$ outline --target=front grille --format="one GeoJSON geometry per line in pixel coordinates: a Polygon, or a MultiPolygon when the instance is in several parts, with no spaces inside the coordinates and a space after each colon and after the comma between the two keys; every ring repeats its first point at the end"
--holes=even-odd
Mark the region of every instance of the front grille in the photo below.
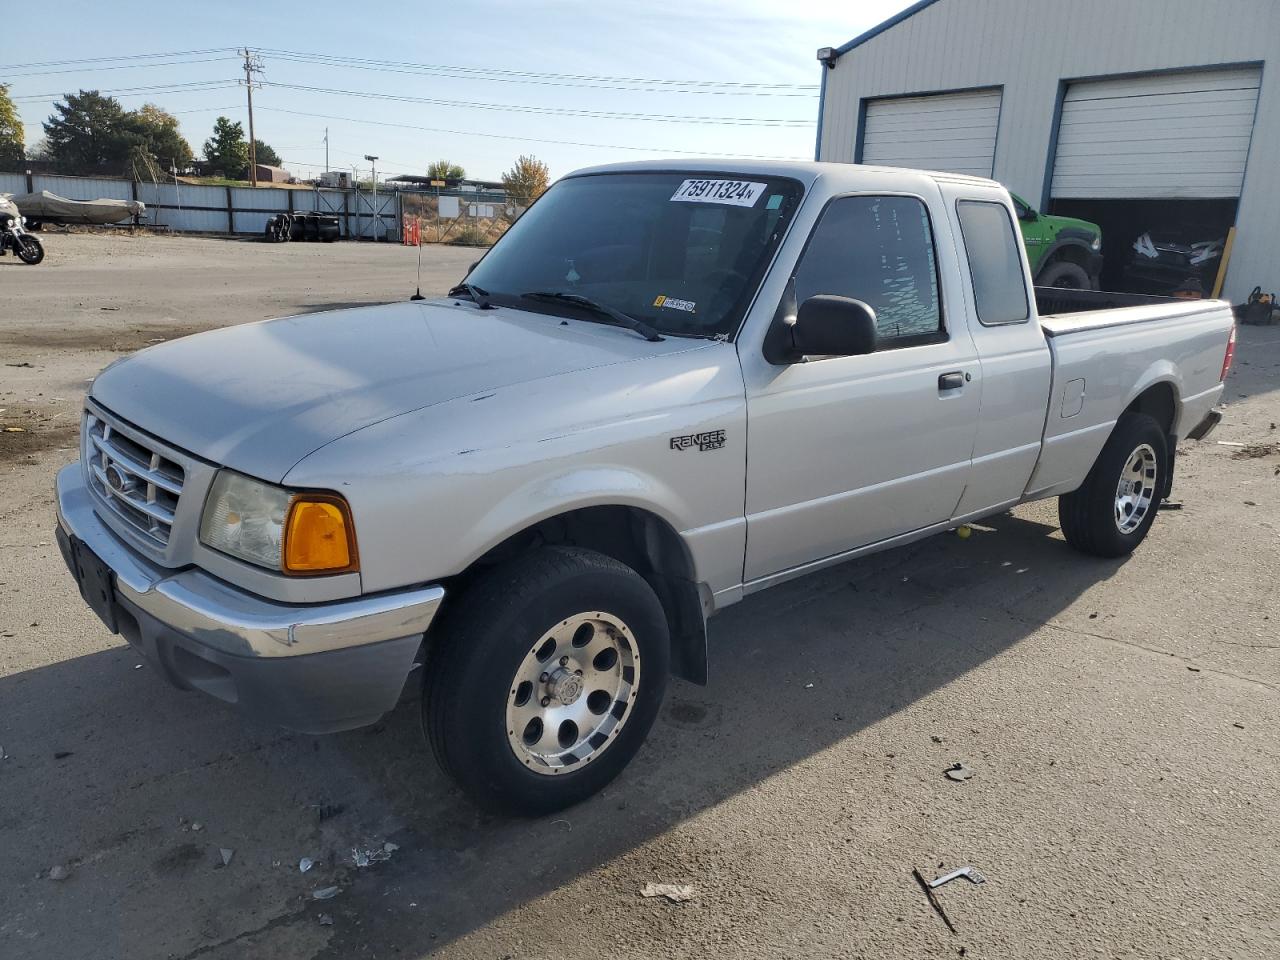
{"type": "Polygon", "coordinates": [[[128,435],[97,411],[86,413],[84,428],[86,440],[85,449],[90,485],[100,502],[137,531],[162,547],[167,545],[184,482],[184,471],[181,465],[149,446],[141,432],[131,431],[128,435]]]}

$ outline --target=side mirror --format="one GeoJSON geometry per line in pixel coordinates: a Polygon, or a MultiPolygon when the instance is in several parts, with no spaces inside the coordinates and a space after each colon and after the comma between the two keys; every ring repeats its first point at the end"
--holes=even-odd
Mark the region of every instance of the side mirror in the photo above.
{"type": "Polygon", "coordinates": [[[808,299],[800,305],[792,332],[792,340],[796,354],[803,356],[847,356],[869,354],[876,350],[878,337],[875,312],[868,304],[856,299],[831,295],[818,295],[808,299]]]}
{"type": "Polygon", "coordinates": [[[1030,222],[1038,220],[1038,212],[1028,206],[1019,208],[1018,213],[1018,218],[1021,220],[1030,222]]]}

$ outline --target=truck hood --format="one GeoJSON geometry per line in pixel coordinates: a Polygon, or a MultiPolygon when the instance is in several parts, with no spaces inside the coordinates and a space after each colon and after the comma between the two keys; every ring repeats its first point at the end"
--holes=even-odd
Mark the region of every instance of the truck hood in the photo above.
{"type": "MultiPolygon", "coordinates": [[[[148,348],[108,368],[93,382],[92,398],[136,426],[199,457],[277,483],[295,463],[328,442],[382,420],[460,397],[490,393],[512,385],[606,365],[658,358],[706,344],[675,337],[653,344],[624,329],[506,308],[479,310],[472,304],[444,300],[368,307],[283,318],[219,329],[148,348]]],[[[588,397],[575,397],[565,402],[586,403],[588,397]]]]}

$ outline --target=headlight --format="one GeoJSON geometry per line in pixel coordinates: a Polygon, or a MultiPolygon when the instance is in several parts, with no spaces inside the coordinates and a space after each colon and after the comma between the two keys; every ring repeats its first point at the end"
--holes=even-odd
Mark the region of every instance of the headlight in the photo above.
{"type": "Polygon", "coordinates": [[[354,531],[346,501],[335,494],[290,491],[225,469],[216,476],[207,498],[200,526],[200,541],[209,547],[257,565],[299,575],[346,572],[358,569],[354,531]]]}
{"type": "Polygon", "coordinates": [[[1091,242],[1090,246],[1093,251],[1096,252],[1100,251],[1102,246],[1102,241],[1100,236],[1095,236],[1091,242]]]}

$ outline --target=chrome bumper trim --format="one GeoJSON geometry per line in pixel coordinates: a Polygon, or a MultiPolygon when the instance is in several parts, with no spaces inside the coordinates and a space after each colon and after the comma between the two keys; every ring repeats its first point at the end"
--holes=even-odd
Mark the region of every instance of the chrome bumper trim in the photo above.
{"type": "Polygon", "coordinates": [[[63,531],[82,540],[116,574],[116,587],[122,599],[195,641],[232,655],[255,657],[288,657],[342,649],[425,633],[444,598],[444,589],[435,585],[329,603],[305,605],[288,605],[266,600],[236,588],[194,567],[175,572],[153,565],[124,544],[97,516],[78,461],[60,470],[56,481],[58,522],[63,531]]]}

